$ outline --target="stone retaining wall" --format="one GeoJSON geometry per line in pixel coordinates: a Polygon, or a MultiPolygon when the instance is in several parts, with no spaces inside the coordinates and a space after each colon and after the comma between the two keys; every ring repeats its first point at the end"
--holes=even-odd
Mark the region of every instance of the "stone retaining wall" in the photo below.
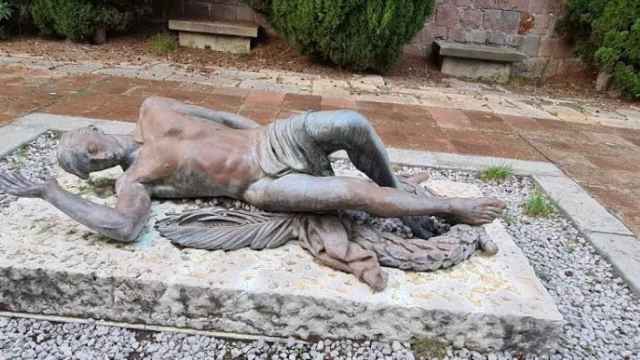
{"type": "MultiPolygon", "coordinates": [[[[533,78],[543,78],[581,69],[581,64],[574,58],[571,46],[558,37],[554,31],[557,22],[564,12],[566,0],[436,0],[436,6],[433,16],[426,22],[423,30],[419,32],[405,51],[412,54],[430,54],[433,40],[438,39],[514,47],[527,54],[529,58],[515,67],[516,74],[533,78]]],[[[182,0],[174,2],[173,14],[188,17],[204,17],[212,19],[252,21],[262,25],[266,25],[264,18],[253,11],[240,0],[182,0]]]]}

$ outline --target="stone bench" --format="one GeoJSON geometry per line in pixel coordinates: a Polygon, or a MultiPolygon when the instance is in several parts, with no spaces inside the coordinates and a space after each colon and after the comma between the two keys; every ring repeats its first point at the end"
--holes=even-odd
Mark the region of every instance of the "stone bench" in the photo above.
{"type": "Polygon", "coordinates": [[[523,60],[528,56],[512,48],[443,41],[434,41],[435,51],[438,56],[442,64],[441,69],[442,73],[457,77],[501,83],[508,83],[511,73],[511,63],[518,62],[523,60]]]}
{"type": "Polygon", "coordinates": [[[239,54],[248,54],[251,49],[251,40],[257,38],[258,34],[258,28],[255,24],[243,22],[213,21],[169,20],[169,29],[179,33],[179,45],[182,46],[195,48],[208,49],[239,54]]]}

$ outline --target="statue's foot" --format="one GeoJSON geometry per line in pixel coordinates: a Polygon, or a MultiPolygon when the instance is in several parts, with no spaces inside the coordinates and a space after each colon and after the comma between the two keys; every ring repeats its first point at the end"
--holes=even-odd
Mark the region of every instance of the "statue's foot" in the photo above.
{"type": "Polygon", "coordinates": [[[472,225],[480,225],[490,223],[502,214],[506,206],[504,202],[494,198],[460,198],[460,199],[451,199],[452,211],[452,215],[456,222],[472,225]]]}

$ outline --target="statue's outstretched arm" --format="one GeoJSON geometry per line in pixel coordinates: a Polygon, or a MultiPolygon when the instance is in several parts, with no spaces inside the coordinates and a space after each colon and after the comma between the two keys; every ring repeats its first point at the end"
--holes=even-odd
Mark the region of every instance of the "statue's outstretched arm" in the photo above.
{"type": "Polygon", "coordinates": [[[55,179],[40,183],[36,183],[17,174],[0,173],[0,191],[20,197],[40,198],[47,201],[60,210],[75,220],[95,231],[112,239],[123,242],[133,242],[137,238],[145,224],[150,211],[150,197],[144,186],[138,183],[123,183],[118,185],[118,201],[115,209],[93,203],[67,191],[61,188],[55,179]]]}
{"type": "Polygon", "coordinates": [[[142,112],[149,108],[160,109],[164,108],[183,114],[217,122],[232,128],[241,129],[257,128],[261,126],[254,121],[245,117],[236,114],[214,110],[199,106],[187,104],[173,99],[160,97],[149,97],[144,102],[142,106],[142,112]]]}

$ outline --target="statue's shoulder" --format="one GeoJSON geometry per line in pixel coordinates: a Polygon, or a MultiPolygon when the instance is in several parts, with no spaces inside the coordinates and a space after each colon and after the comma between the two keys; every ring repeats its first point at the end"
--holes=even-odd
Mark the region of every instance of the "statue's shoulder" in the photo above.
{"type": "Polygon", "coordinates": [[[179,118],[175,118],[171,119],[154,117],[143,117],[138,120],[134,134],[135,141],[139,143],[146,143],[155,139],[175,136],[178,133],[182,132],[186,125],[183,119],[179,118]]]}

